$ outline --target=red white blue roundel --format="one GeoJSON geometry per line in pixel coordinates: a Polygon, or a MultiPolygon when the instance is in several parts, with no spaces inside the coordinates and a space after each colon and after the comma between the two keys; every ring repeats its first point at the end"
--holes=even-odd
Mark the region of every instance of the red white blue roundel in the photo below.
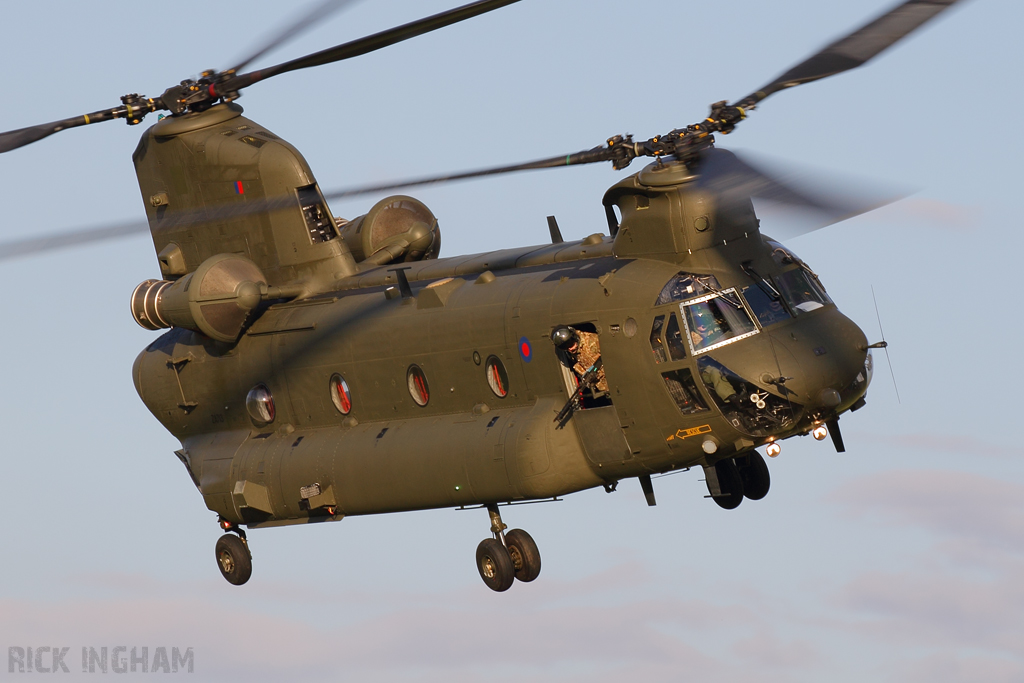
{"type": "Polygon", "coordinates": [[[530,362],[532,359],[532,348],[527,338],[525,336],[520,338],[519,343],[519,352],[522,358],[526,362],[530,362]]]}

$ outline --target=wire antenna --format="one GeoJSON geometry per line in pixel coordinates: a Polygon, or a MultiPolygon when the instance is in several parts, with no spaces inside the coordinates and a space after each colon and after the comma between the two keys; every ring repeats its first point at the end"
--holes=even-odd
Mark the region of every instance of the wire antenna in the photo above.
{"type": "Polygon", "coordinates": [[[885,350],[886,357],[898,401],[901,405],[901,401],[893,369],[887,347],[887,343],[885,340],[884,330],[882,328],[879,311],[873,285],[871,285],[871,291],[877,319],[882,340],[881,348],[885,350]]]}

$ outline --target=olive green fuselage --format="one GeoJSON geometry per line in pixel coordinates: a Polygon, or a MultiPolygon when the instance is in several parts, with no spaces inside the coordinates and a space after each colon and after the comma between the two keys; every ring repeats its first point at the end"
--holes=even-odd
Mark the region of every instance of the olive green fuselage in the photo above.
{"type": "MultiPolygon", "coordinates": [[[[671,398],[660,373],[677,368],[693,368],[694,358],[655,364],[649,337],[654,317],[680,310],[677,302],[653,306],[663,285],[681,269],[663,261],[582,254],[586,247],[560,245],[504,254],[423,262],[409,271],[414,297],[387,299],[383,286],[395,276],[381,269],[364,275],[348,289],[268,308],[235,346],[220,345],[186,329],[167,332],[140,355],[133,372],[141,396],[153,413],[183,444],[185,457],[210,508],[229,520],[256,524],[292,520],[337,516],[552,497],[637,475],[708,463],[702,442],[710,434],[720,445],[716,457],[731,457],[766,441],[734,428],[705,394],[706,412],[684,416],[671,398]],[[579,411],[561,430],[552,419],[569,395],[549,334],[556,325],[590,323],[599,335],[612,406],[579,411]],[[276,398],[275,423],[255,428],[243,404],[248,390],[263,382],[276,398]],[[508,372],[508,395],[499,399],[487,382],[484,359],[499,357],[508,372]],[[429,402],[421,408],[411,397],[406,372],[413,363],[422,368],[429,385],[429,402]],[[332,403],[329,383],[335,372],[345,378],[353,405],[347,418],[332,403]],[[559,253],[574,260],[500,269],[511,261],[549,261],[559,253]],[[310,504],[299,492],[314,483],[328,496],[310,504]],[[477,283],[477,274],[488,269],[497,277],[477,283]],[[428,290],[425,285],[449,277],[454,280],[428,290]]],[[[800,384],[807,377],[842,390],[864,364],[863,336],[831,305],[718,349],[715,357],[745,377],[786,376],[797,395],[812,393],[800,384]],[[825,346],[830,354],[816,356],[813,350],[825,346]]],[[[805,418],[774,437],[806,432],[810,423],[805,418]]],[[[745,274],[716,271],[724,288],[745,274]]],[[[611,241],[589,247],[608,255],[611,241]]],[[[862,393],[842,396],[848,407],[862,393]]]]}
{"type": "Polygon", "coordinates": [[[231,253],[250,259],[266,273],[267,285],[302,289],[297,298],[270,300],[254,311],[236,343],[217,342],[192,329],[172,328],[140,354],[132,372],[144,404],[184,446],[178,453],[211,510],[230,522],[256,526],[336,519],[349,515],[550,498],[627,478],[699,465],[707,467],[772,441],[800,434],[861,404],[870,377],[864,334],[830,302],[800,311],[777,296],[778,320],[759,322],[748,297],[795,273],[807,284],[818,280],[799,259],[778,260],[782,248],[762,237],[749,202],[717,207],[713,196],[695,187],[685,168],[657,165],[617,183],[606,196],[612,236],[476,255],[404,263],[412,296],[401,296],[393,267],[356,264],[332,222],[315,235],[299,208],[259,219],[247,234],[245,216],[215,226],[165,223],[177,208],[192,210],[231,199],[236,175],[245,178],[233,202],[303,191],[318,196],[311,172],[296,150],[241,116],[237,107],[151,128],[135,155],[164,277],[179,278],[216,254],[231,253]],[[574,389],[573,376],[556,354],[549,335],[561,324],[597,334],[609,392],[561,424],[554,419],[574,389]],[[750,321],[749,332],[704,349],[684,297],[664,298],[663,289],[680,274],[698,274],[715,293],[735,288],[731,305],[750,321]],[[275,401],[273,420],[257,425],[246,408],[247,393],[263,384],[275,401]],[[332,377],[344,378],[352,405],[345,415],[332,398],[332,377]],[[426,406],[414,401],[409,370],[419,367],[428,387],[426,406]],[[504,397],[488,383],[488,360],[494,357],[505,370],[504,397]],[[681,330],[672,349],[657,331],[670,320],[681,330]],[[254,131],[261,135],[256,144],[239,138],[254,131]]]}

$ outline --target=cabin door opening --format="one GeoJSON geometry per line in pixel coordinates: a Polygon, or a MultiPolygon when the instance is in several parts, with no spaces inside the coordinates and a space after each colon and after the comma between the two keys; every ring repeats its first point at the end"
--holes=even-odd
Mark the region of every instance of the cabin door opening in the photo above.
{"type": "Polygon", "coordinates": [[[568,396],[573,396],[580,391],[580,399],[577,404],[577,409],[584,410],[608,406],[612,405],[600,348],[600,340],[593,323],[579,323],[567,325],[578,337],[578,344],[569,350],[555,349],[566,390],[568,396]]]}

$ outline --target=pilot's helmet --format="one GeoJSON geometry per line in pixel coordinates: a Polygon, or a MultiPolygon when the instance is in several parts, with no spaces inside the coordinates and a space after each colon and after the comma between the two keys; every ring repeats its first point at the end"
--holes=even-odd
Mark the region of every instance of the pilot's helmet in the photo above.
{"type": "Polygon", "coordinates": [[[567,326],[560,326],[553,331],[551,338],[554,345],[561,350],[568,350],[578,341],[578,337],[575,331],[571,328],[567,326]]]}

